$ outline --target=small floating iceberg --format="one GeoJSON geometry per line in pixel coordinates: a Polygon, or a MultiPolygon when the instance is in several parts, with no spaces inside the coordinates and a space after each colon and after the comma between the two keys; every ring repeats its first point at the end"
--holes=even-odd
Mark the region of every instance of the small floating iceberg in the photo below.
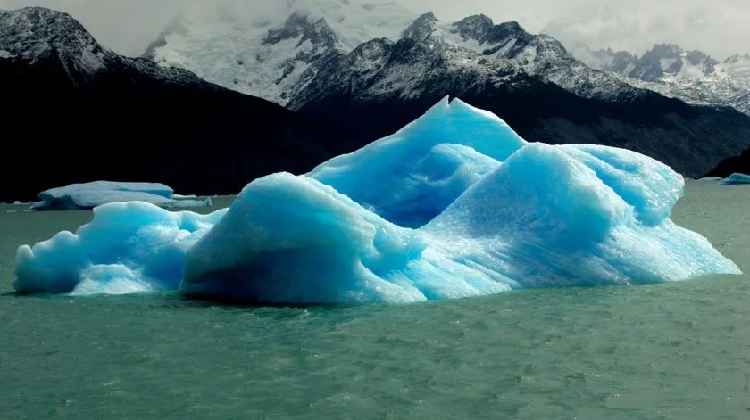
{"type": "Polygon", "coordinates": [[[27,293],[64,293],[73,292],[79,294],[104,293],[128,293],[136,291],[160,291],[177,290],[181,282],[185,253],[198,239],[215,225],[227,210],[221,210],[208,215],[200,215],[189,211],[171,212],[145,202],[109,203],[95,208],[93,221],[79,228],[75,234],[65,231],[44,242],[39,243],[31,247],[24,245],[18,248],[14,287],[16,291],[27,293]]]}
{"type": "Polygon", "coordinates": [[[672,208],[683,193],[685,179],[665,165],[638,153],[604,146],[528,144],[495,115],[446,98],[409,126],[358,151],[326,162],[303,177],[281,172],[248,183],[230,208],[202,216],[188,211],[171,212],[147,203],[118,203],[96,207],[94,220],[74,234],[64,231],[46,242],[18,248],[14,287],[19,292],[125,293],[177,289],[186,295],[261,303],[395,303],[463,298],[525,288],[584,285],[658,283],[714,274],[742,274],[736,264],[721,255],[704,237],[675,225],[670,219],[672,208]]]}
{"type": "Polygon", "coordinates": [[[739,173],[735,173],[721,181],[721,185],[745,185],[750,184],[750,175],[747,175],[739,173]]]}
{"type": "Polygon", "coordinates": [[[39,194],[40,202],[32,204],[31,210],[76,210],[91,209],[108,203],[121,202],[145,202],[154,204],[163,208],[186,208],[209,207],[213,204],[210,199],[204,200],[178,200],[179,196],[174,195],[171,187],[163,184],[102,181],[96,181],[88,183],[71,185],[49,189],[39,194]]]}

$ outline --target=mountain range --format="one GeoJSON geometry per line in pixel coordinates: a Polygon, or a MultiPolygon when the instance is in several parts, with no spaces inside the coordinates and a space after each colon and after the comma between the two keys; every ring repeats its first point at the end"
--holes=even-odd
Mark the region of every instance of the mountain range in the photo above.
{"type": "Polygon", "coordinates": [[[657,45],[639,57],[626,51],[615,52],[610,49],[593,50],[586,46],[578,44],[571,49],[572,54],[592,68],[623,76],[625,81],[631,85],[655,91],[667,96],[678,98],[690,103],[725,105],[733,107],[750,115],[750,54],[736,54],[720,61],[698,50],[685,50],[678,45],[664,44],[657,45]]]}
{"type": "Polygon", "coordinates": [[[182,12],[144,55],[162,65],[186,68],[209,81],[248,94],[265,98],[327,125],[340,136],[364,144],[403,126],[445,95],[456,96],[496,113],[509,122],[520,134],[533,141],[556,143],[594,142],[633,149],[662,160],[684,174],[700,177],[721,159],[735,154],[748,145],[747,118],[729,107],[690,105],[650,88],[647,81],[634,82],[620,73],[593,68],[573,55],[553,37],[528,33],[517,21],[495,23],[487,15],[473,15],[456,22],[441,21],[432,13],[417,15],[395,3],[361,5],[339,0],[296,1],[286,14],[252,24],[231,14],[203,9],[182,12]]]}
{"type": "Polygon", "coordinates": [[[687,176],[702,176],[721,160],[739,153],[750,145],[750,117],[728,106],[690,104],[629,82],[632,78],[611,70],[597,70],[575,57],[555,38],[527,33],[517,21],[496,23],[484,15],[473,15],[456,22],[444,22],[431,13],[416,16],[394,3],[358,5],[344,0],[290,1],[288,13],[273,19],[246,21],[225,10],[188,9],[179,15],[140,58],[123,57],[101,46],[71,15],[37,7],[0,13],[0,86],[10,107],[5,136],[19,139],[18,169],[3,169],[18,182],[0,195],[17,199],[56,185],[104,178],[168,183],[180,191],[202,194],[235,192],[255,177],[286,170],[298,174],[337,154],[349,152],[392,132],[414,119],[445,96],[454,96],[499,115],[527,140],[551,143],[600,143],[631,149],[659,159],[687,176]],[[46,179],[18,175],[31,173],[56,174],[46,179]]]}
{"type": "Polygon", "coordinates": [[[652,91],[690,103],[729,106],[750,115],[750,54],[737,54],[719,61],[700,51],[686,51],[676,45],[656,45],[640,57],[625,51],[614,52],[610,49],[594,50],[579,44],[567,49],[551,36],[529,34],[516,22],[505,22],[497,26],[486,15],[474,15],[457,22],[442,22],[429,12],[422,17],[394,2],[379,4],[360,4],[339,0],[296,0],[289,3],[287,13],[251,22],[221,8],[186,8],[148,49],[145,56],[160,63],[189,68],[205,79],[229,88],[286,105],[313,76],[317,63],[336,53],[351,53],[357,46],[376,38],[386,38],[395,41],[404,36],[419,36],[424,30],[450,44],[507,62],[531,74],[540,76],[578,95],[600,98],[610,95],[616,98],[634,87],[652,91]],[[411,35],[404,31],[419,18],[424,22],[411,35]]]}

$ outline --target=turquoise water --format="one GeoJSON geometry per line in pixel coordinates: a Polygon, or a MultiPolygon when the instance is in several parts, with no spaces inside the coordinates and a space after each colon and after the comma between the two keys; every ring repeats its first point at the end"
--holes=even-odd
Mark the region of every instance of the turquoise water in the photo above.
{"type": "MultiPolygon", "coordinates": [[[[710,278],[656,286],[580,288],[515,292],[477,299],[399,306],[280,308],[244,308],[185,301],[174,295],[149,295],[117,297],[0,297],[0,419],[163,419],[344,418],[497,419],[750,419],[750,279],[747,275],[710,278]]],[[[750,186],[723,187],[713,183],[689,183],[686,196],[675,209],[674,221],[707,236],[721,251],[750,273],[750,186]]],[[[15,247],[47,238],[60,229],[73,229],[90,218],[90,212],[6,213],[24,207],[0,206],[0,291],[9,293],[15,247]]]]}

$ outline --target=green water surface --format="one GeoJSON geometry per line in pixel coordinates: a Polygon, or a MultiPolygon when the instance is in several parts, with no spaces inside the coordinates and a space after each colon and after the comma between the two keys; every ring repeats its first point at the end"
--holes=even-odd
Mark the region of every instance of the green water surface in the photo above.
{"type": "MultiPolygon", "coordinates": [[[[707,278],[661,285],[522,291],[466,300],[397,306],[285,308],[244,308],[186,301],[172,294],[107,297],[21,297],[7,294],[0,297],[0,419],[384,419],[388,418],[459,419],[750,419],[750,279],[747,275],[707,278]]],[[[750,272],[750,187],[691,182],[673,220],[708,237],[725,255],[735,260],[744,272],[750,272]]],[[[0,291],[10,293],[15,247],[47,238],[61,229],[74,229],[92,217],[90,212],[23,213],[24,206],[1,206],[0,211],[0,291]]]]}

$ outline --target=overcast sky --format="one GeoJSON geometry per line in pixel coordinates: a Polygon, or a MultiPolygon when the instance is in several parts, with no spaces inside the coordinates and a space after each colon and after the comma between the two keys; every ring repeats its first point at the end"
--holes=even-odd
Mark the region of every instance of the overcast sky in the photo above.
{"type": "MultiPolygon", "coordinates": [[[[417,12],[432,10],[443,20],[455,20],[481,11],[497,21],[517,20],[528,30],[535,33],[544,32],[556,36],[569,45],[578,42],[599,48],[610,46],[640,54],[656,43],[675,43],[689,49],[698,48],[720,59],[732,53],[750,53],[750,0],[460,0],[402,0],[403,4],[417,12]]],[[[13,9],[29,5],[40,5],[70,12],[84,24],[101,43],[122,53],[132,55],[141,54],[149,42],[153,40],[188,0],[0,0],[0,9],[13,9]]],[[[247,0],[248,7],[254,7],[260,2],[279,2],[284,0],[247,0]]],[[[369,0],[370,4],[386,0],[369,0]]]]}

